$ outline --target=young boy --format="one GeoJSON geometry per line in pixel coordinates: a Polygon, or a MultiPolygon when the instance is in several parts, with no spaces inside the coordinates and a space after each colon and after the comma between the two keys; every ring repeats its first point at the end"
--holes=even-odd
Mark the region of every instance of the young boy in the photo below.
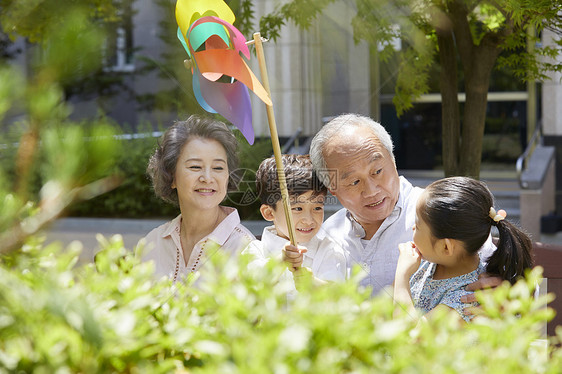
{"type": "MultiPolygon", "coordinates": [[[[317,235],[324,220],[324,200],[327,194],[327,189],[317,178],[308,155],[282,155],[289,195],[293,222],[295,227],[296,241],[300,248],[305,247],[302,266],[310,269],[314,277],[322,281],[341,281],[345,279],[346,265],[344,252],[338,250],[328,238],[321,239],[317,235]]],[[[289,234],[282,201],[276,165],[274,158],[268,158],[261,163],[256,174],[256,182],[257,190],[261,203],[260,211],[264,219],[274,224],[265,228],[260,241],[256,240],[250,243],[245,252],[252,255],[257,259],[252,262],[251,266],[262,265],[272,257],[281,260],[283,247],[289,243],[289,234]]]]}

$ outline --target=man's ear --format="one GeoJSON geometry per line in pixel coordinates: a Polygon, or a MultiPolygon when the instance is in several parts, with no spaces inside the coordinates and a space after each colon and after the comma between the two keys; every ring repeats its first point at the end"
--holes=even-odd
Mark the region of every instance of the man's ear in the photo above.
{"type": "Polygon", "coordinates": [[[171,188],[173,189],[177,189],[176,188],[175,176],[171,184],[171,188]]]}
{"type": "Polygon", "coordinates": [[[264,204],[263,203],[260,207],[260,213],[261,213],[263,218],[267,221],[273,221],[274,219],[273,211],[274,211],[272,207],[268,205],[264,204]]]}

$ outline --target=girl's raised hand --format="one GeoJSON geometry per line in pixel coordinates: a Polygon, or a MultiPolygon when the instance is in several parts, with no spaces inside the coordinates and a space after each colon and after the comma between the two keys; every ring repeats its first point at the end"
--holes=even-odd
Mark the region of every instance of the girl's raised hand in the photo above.
{"type": "Polygon", "coordinates": [[[402,274],[408,277],[408,278],[415,273],[416,270],[418,269],[421,262],[421,254],[412,241],[407,242],[399,244],[399,251],[400,253],[397,266],[397,274],[402,274]]]}

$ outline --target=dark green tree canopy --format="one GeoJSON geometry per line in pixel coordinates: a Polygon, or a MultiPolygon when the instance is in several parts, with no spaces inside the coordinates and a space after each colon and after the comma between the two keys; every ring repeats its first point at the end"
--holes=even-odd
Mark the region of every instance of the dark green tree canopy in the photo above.
{"type": "MultiPolygon", "coordinates": [[[[357,11],[352,23],[355,41],[364,40],[381,50],[379,55],[382,60],[387,60],[397,52],[401,56],[393,101],[399,115],[412,107],[414,99],[427,92],[430,67],[437,54],[440,64],[440,89],[442,96],[443,150],[445,173],[449,175],[464,174],[478,177],[490,74],[494,67],[508,67],[517,78],[528,81],[544,80],[548,71],[562,71],[562,65],[556,59],[562,49],[562,39],[558,37],[552,45],[543,45],[540,41],[541,34],[545,29],[562,35],[562,2],[547,0],[499,0],[495,1],[473,0],[420,0],[354,0],[357,11]],[[466,98],[464,113],[460,113],[458,98],[458,83],[460,72],[463,76],[466,98]],[[394,51],[392,42],[393,38],[401,38],[403,47],[400,52],[394,51]]],[[[271,13],[262,17],[260,26],[263,33],[272,38],[279,38],[281,28],[288,20],[303,28],[308,28],[316,17],[334,0],[294,0],[277,8],[271,13]]]]}

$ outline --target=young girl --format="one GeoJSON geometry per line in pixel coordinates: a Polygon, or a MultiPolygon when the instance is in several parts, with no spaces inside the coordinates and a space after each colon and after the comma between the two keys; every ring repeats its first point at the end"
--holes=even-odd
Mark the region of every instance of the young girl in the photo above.
{"type": "Polygon", "coordinates": [[[466,177],[453,177],[439,180],[429,185],[422,194],[417,203],[413,242],[403,243],[399,246],[400,254],[396,270],[394,292],[395,301],[410,307],[414,306],[426,314],[441,303],[458,311],[467,322],[471,318],[463,314],[462,310],[466,305],[460,302],[460,296],[470,293],[464,289],[466,285],[476,281],[481,273],[485,272],[498,275],[513,284],[523,274],[525,269],[534,266],[531,254],[532,243],[529,237],[509,222],[505,221],[506,213],[502,209],[497,214],[493,206],[493,196],[483,182],[466,177]],[[489,237],[492,224],[497,227],[499,234],[497,248],[487,261],[480,258],[478,251],[489,237]]]}

